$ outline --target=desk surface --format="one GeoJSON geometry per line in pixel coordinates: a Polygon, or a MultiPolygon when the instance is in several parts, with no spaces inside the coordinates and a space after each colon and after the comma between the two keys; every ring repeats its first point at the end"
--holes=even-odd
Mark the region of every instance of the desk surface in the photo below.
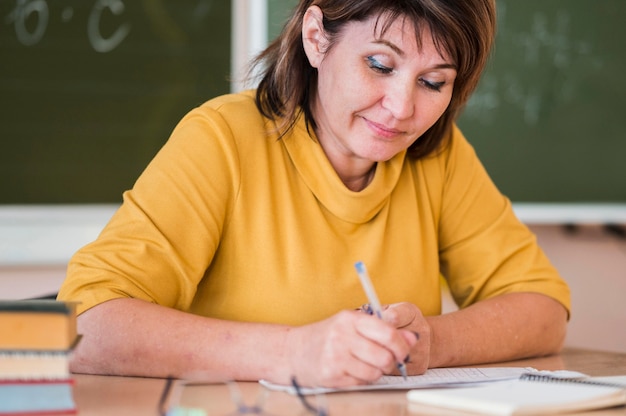
{"type": "MultiPolygon", "coordinates": [[[[74,393],[80,416],[129,415],[139,416],[146,415],[153,416],[158,415],[158,402],[166,381],[159,379],[82,375],[75,375],[76,383],[74,393]]],[[[626,375],[626,353],[618,353],[573,349],[566,349],[561,355],[494,364],[489,366],[509,366],[532,367],[541,370],[576,370],[592,376],[626,375]]],[[[372,415],[381,416],[402,415],[409,416],[418,414],[409,412],[404,391],[335,393],[325,396],[330,415],[372,415]]],[[[303,415],[307,414],[297,398],[281,392],[270,392],[266,399],[265,411],[273,415],[303,415]]],[[[203,387],[202,399],[215,403],[227,413],[233,409],[229,396],[218,393],[218,388],[203,387]]],[[[256,382],[239,383],[244,397],[253,402],[262,387],[256,382]]],[[[622,407],[585,413],[597,416],[616,415],[626,415],[626,408],[622,407]]]]}

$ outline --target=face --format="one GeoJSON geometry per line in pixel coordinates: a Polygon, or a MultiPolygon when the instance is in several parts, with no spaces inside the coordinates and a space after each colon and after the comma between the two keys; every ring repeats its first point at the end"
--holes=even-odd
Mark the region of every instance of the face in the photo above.
{"type": "Polygon", "coordinates": [[[318,69],[318,86],[312,107],[313,115],[316,121],[318,138],[333,165],[358,162],[369,163],[388,160],[408,147],[438,120],[450,103],[456,71],[449,59],[437,51],[431,36],[427,30],[423,33],[421,49],[417,44],[412,23],[397,19],[383,35],[375,29],[376,17],[363,22],[354,22],[347,24],[330,50],[326,50],[327,44],[322,30],[306,32],[307,27],[312,28],[321,21],[321,10],[317,21],[314,13],[305,18],[303,27],[305,47],[311,65],[318,69]]]}

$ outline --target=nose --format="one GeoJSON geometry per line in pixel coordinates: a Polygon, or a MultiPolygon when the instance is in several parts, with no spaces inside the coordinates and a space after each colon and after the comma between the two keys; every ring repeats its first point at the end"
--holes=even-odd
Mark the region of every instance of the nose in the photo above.
{"type": "Polygon", "coordinates": [[[401,120],[409,118],[413,116],[415,112],[415,100],[414,87],[404,82],[397,82],[393,86],[389,85],[385,93],[382,104],[384,108],[388,110],[396,119],[401,120]]]}

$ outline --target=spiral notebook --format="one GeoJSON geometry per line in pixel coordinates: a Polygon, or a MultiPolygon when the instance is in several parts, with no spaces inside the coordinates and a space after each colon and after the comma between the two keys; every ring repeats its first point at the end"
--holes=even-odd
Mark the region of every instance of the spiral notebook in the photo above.
{"type": "MultiPolygon", "coordinates": [[[[397,390],[424,389],[441,387],[450,388],[506,380],[514,380],[526,373],[549,375],[555,377],[586,377],[583,373],[571,371],[539,371],[530,367],[488,367],[482,368],[460,367],[458,368],[441,368],[429,369],[422,375],[409,376],[405,379],[400,376],[385,375],[375,382],[371,384],[339,388],[307,387],[300,388],[300,393],[305,395],[327,393],[372,390],[397,390]]],[[[295,388],[291,385],[282,385],[273,383],[266,380],[260,380],[261,385],[272,390],[284,391],[296,395],[295,388]]]]}
{"type": "Polygon", "coordinates": [[[604,380],[555,378],[550,376],[533,374],[525,374],[518,379],[458,388],[418,390],[409,390],[407,396],[410,410],[419,413],[444,409],[449,412],[439,414],[476,414],[502,416],[515,415],[546,415],[621,406],[626,405],[626,384],[604,380]]]}

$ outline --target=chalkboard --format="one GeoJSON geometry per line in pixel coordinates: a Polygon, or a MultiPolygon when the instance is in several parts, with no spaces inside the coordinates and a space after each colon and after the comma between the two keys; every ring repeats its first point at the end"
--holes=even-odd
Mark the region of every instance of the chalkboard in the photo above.
{"type": "Polygon", "coordinates": [[[123,191],[131,187],[135,179],[166,140],[178,120],[189,110],[209,98],[229,91],[231,1],[218,0],[0,0],[0,203],[70,203],[119,202],[123,191]]]}
{"type": "Polygon", "coordinates": [[[268,38],[273,39],[278,36],[284,25],[298,3],[298,0],[268,0],[268,38]]]}
{"type": "Polygon", "coordinates": [[[624,115],[626,92],[626,0],[498,0],[498,31],[495,53],[477,91],[460,120],[460,126],[473,144],[497,185],[514,201],[537,202],[626,202],[626,119],[624,115]]]}
{"type": "MultiPolygon", "coordinates": [[[[0,0],[0,203],[66,203],[117,202],[160,147],[182,115],[206,99],[229,91],[230,0],[0,0]]],[[[458,121],[500,189],[515,202],[626,202],[626,140],[620,137],[626,123],[621,115],[626,89],[626,54],[624,50],[626,7],[625,0],[498,0],[498,34],[495,51],[479,88],[458,121]]],[[[269,38],[276,36],[296,0],[269,0],[269,38]]]]}

